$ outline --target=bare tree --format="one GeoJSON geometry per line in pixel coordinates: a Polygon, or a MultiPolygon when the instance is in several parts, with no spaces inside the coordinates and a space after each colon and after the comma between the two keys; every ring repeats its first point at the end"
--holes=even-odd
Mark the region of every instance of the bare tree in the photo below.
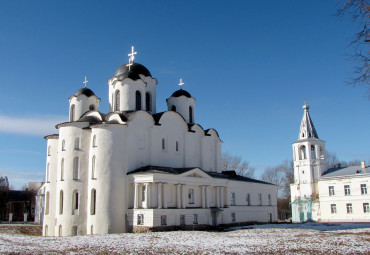
{"type": "Polygon", "coordinates": [[[370,85],[369,79],[368,79],[370,70],[369,63],[370,52],[369,49],[370,35],[368,30],[368,26],[370,9],[370,5],[369,0],[345,0],[341,8],[337,10],[337,14],[339,17],[343,17],[346,15],[350,15],[353,22],[358,22],[360,25],[360,31],[356,33],[354,39],[351,43],[355,52],[348,54],[356,63],[355,69],[353,74],[347,82],[349,85],[356,86],[361,84],[365,85],[370,85]]]}
{"type": "Polygon", "coordinates": [[[221,165],[223,171],[229,171],[233,170],[239,175],[246,177],[253,178],[254,176],[254,172],[255,168],[250,166],[249,167],[249,162],[246,161],[241,158],[241,156],[236,156],[230,154],[226,152],[222,154],[221,165]]]}
{"type": "Polygon", "coordinates": [[[287,198],[290,197],[290,184],[294,182],[294,174],[293,161],[285,160],[283,163],[277,166],[271,167],[266,168],[264,172],[261,176],[261,180],[267,182],[275,184],[279,186],[278,191],[278,197],[284,198],[283,197],[287,198]]]}
{"type": "Polygon", "coordinates": [[[340,163],[339,159],[337,157],[336,153],[328,151],[328,150],[325,151],[326,157],[326,162],[328,169],[335,167],[338,163],[340,163]]]}

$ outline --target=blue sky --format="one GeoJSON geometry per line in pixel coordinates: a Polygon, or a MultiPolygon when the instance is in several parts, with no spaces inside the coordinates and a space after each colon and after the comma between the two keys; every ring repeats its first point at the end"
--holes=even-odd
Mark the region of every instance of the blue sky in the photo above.
{"type": "Polygon", "coordinates": [[[88,86],[102,99],[100,111],[107,113],[108,109],[108,88],[107,81],[118,67],[128,61],[127,55],[134,44],[137,53],[135,61],[146,66],[158,81],[157,94],[157,112],[166,110],[166,100],[178,87],[178,82],[181,77],[185,83],[184,88],[196,98],[195,120],[205,128],[216,128],[223,141],[223,151],[241,156],[257,168],[256,175],[260,174],[266,167],[280,164],[283,160],[292,158],[291,143],[297,140],[299,126],[303,113],[302,106],[306,96],[310,109],[310,113],[320,138],[326,141],[326,149],[337,154],[340,160],[370,160],[370,121],[368,91],[363,87],[353,88],[346,85],[345,81],[353,69],[353,63],[345,57],[345,52],[351,52],[350,41],[359,27],[348,18],[340,19],[334,15],[339,6],[337,0],[327,1],[100,1],[15,1],[0,1],[0,176],[7,175],[14,188],[20,188],[29,181],[40,181],[44,179],[46,146],[43,136],[56,132],[54,125],[68,119],[68,98],[83,86],[84,75],[88,77],[88,86]]]}

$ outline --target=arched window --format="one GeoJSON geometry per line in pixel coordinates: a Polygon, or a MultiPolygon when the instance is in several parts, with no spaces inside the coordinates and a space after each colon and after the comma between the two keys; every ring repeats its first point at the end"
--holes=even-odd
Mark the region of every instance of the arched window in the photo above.
{"type": "Polygon", "coordinates": [[[92,163],[91,161],[92,168],[91,177],[92,179],[96,179],[96,171],[95,173],[96,169],[96,158],[95,154],[92,158],[92,163]]]}
{"type": "Polygon", "coordinates": [[[79,157],[75,157],[73,163],[73,179],[76,180],[79,178],[79,157]]]}
{"type": "Polygon", "coordinates": [[[141,95],[140,91],[136,91],[136,110],[141,110],[141,95]]]}
{"type": "Polygon", "coordinates": [[[115,111],[120,111],[120,94],[119,90],[116,90],[115,95],[115,111]]]}
{"type": "Polygon", "coordinates": [[[176,113],[176,106],[173,105],[171,108],[171,111],[175,111],[176,113]]]}
{"type": "Polygon", "coordinates": [[[46,182],[49,183],[50,181],[50,163],[47,163],[47,169],[46,178],[46,182]]]}
{"type": "Polygon", "coordinates": [[[62,151],[65,151],[65,140],[62,140],[62,151]]]}
{"type": "Polygon", "coordinates": [[[147,92],[146,95],[146,111],[151,111],[151,97],[150,93],[147,92]]]}
{"type": "Polygon", "coordinates": [[[91,215],[95,215],[96,211],[96,191],[97,190],[93,189],[91,191],[91,198],[90,213],[91,215]]]}
{"type": "Polygon", "coordinates": [[[191,106],[189,106],[189,123],[193,123],[193,110],[191,106]]]}
{"type": "Polygon", "coordinates": [[[95,110],[95,106],[94,105],[90,105],[89,108],[89,110],[95,110]]]}
{"type": "Polygon", "coordinates": [[[316,159],[316,153],[315,146],[313,145],[311,145],[311,157],[312,159],[316,159]]]}
{"type": "Polygon", "coordinates": [[[59,225],[58,234],[59,237],[62,236],[62,225],[59,225]]]}
{"type": "Polygon", "coordinates": [[[80,148],[80,140],[81,139],[77,138],[75,140],[75,150],[79,150],[80,148]]]}
{"type": "Polygon", "coordinates": [[[303,159],[307,159],[306,147],[303,145],[302,145],[299,150],[299,159],[301,160],[303,159]]]}
{"type": "Polygon", "coordinates": [[[45,206],[45,215],[48,215],[49,213],[49,207],[50,199],[50,195],[49,190],[47,193],[46,191],[45,206]]]}
{"type": "Polygon", "coordinates": [[[60,180],[63,181],[64,181],[64,159],[62,159],[61,162],[61,171],[60,180]]]}
{"type": "Polygon", "coordinates": [[[77,236],[77,232],[78,228],[77,226],[72,226],[72,231],[71,235],[73,236],[77,236]]]}
{"type": "Polygon", "coordinates": [[[162,138],[162,150],[165,150],[165,140],[166,139],[162,138]]]}
{"type": "Polygon", "coordinates": [[[47,153],[48,156],[51,156],[51,146],[48,146],[47,153]]]}
{"type": "Polygon", "coordinates": [[[79,192],[76,190],[73,191],[72,202],[72,214],[74,214],[74,211],[79,209],[79,192]]]}
{"type": "Polygon", "coordinates": [[[75,106],[76,105],[72,104],[70,110],[70,121],[74,121],[75,119],[75,106]]]}
{"type": "Polygon", "coordinates": [[[63,214],[63,190],[60,190],[59,205],[59,214],[63,214]]]}
{"type": "Polygon", "coordinates": [[[179,150],[179,143],[180,142],[176,141],[176,152],[180,151],[179,150]]]}
{"type": "Polygon", "coordinates": [[[96,135],[94,135],[93,138],[92,147],[97,147],[96,139],[96,135]]]}

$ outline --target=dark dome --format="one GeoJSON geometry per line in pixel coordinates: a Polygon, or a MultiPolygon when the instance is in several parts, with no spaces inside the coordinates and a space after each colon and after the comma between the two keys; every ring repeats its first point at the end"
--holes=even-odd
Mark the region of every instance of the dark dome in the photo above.
{"type": "Polygon", "coordinates": [[[130,68],[125,64],[119,67],[115,72],[114,76],[118,78],[118,80],[122,80],[126,78],[129,78],[133,80],[137,80],[140,79],[139,74],[141,74],[145,76],[150,76],[151,78],[151,74],[147,68],[142,65],[138,63],[133,63],[130,68]]]}
{"type": "Polygon", "coordinates": [[[171,97],[177,97],[184,96],[190,98],[191,98],[191,97],[190,93],[185,90],[180,89],[180,90],[175,91],[172,95],[171,97]]]}
{"type": "Polygon", "coordinates": [[[73,95],[77,97],[78,96],[83,94],[84,95],[88,97],[93,96],[95,96],[94,92],[91,90],[87,88],[82,88],[80,89],[73,95]]]}

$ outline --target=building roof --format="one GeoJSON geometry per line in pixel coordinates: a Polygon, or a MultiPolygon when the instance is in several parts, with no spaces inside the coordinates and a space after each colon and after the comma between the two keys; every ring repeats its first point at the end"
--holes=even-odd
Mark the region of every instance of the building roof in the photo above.
{"type": "Polygon", "coordinates": [[[362,168],[361,165],[357,166],[339,167],[329,169],[320,177],[323,178],[338,178],[342,177],[353,176],[370,175],[370,166],[366,166],[366,168],[362,168]]]}
{"type": "Polygon", "coordinates": [[[78,90],[74,95],[75,96],[84,95],[88,97],[93,96],[95,96],[94,92],[91,89],[87,88],[82,88],[78,90]]]}
{"type": "Polygon", "coordinates": [[[130,66],[130,70],[127,63],[119,67],[115,72],[114,77],[117,77],[118,80],[122,80],[126,78],[129,78],[133,80],[137,80],[140,79],[139,73],[145,76],[149,76],[152,77],[151,74],[148,69],[144,66],[138,63],[135,63],[135,62],[130,66]]]}
{"type": "MultiPolygon", "coordinates": [[[[142,167],[132,171],[128,172],[127,175],[131,174],[140,173],[163,173],[179,175],[192,170],[199,167],[181,168],[176,168],[157,166],[152,166],[148,166],[142,167]]],[[[273,184],[250,178],[237,175],[235,171],[223,171],[222,173],[210,172],[205,171],[200,168],[199,169],[214,178],[225,179],[236,181],[250,182],[257,183],[273,185],[275,184],[273,184]]]]}
{"type": "Polygon", "coordinates": [[[298,139],[299,140],[310,138],[314,138],[319,139],[318,135],[315,128],[310,116],[309,111],[309,106],[305,103],[304,107],[303,105],[304,112],[303,117],[301,123],[298,139]]]}
{"type": "Polygon", "coordinates": [[[175,91],[171,96],[172,97],[177,97],[184,96],[188,98],[191,98],[192,97],[189,92],[188,92],[185,90],[180,89],[180,90],[175,91]]]}

